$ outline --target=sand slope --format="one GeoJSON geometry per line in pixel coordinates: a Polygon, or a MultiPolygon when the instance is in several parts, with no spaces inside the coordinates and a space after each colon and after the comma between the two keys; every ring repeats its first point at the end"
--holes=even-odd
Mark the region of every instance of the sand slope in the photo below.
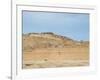
{"type": "Polygon", "coordinates": [[[30,33],[28,34],[23,34],[23,68],[42,68],[59,67],[67,67],[71,66],[69,67],[78,66],[85,66],[89,65],[89,42],[87,41],[76,41],[67,37],[61,36],[62,35],[57,35],[53,33],[30,33]]]}

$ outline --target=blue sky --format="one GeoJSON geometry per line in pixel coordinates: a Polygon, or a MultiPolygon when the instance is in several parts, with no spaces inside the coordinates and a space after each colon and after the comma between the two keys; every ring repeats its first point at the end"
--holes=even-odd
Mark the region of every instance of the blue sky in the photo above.
{"type": "Polygon", "coordinates": [[[22,12],[23,20],[23,33],[38,32],[53,32],[57,34],[69,37],[75,40],[89,40],[89,14],[83,13],[62,13],[46,12],[40,12],[24,11],[22,12]]]}

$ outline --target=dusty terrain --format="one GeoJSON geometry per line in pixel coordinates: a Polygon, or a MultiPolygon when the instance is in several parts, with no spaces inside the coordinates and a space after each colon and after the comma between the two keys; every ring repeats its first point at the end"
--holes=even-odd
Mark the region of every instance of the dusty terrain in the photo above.
{"type": "Polygon", "coordinates": [[[23,68],[27,69],[28,67],[28,69],[33,68],[43,68],[60,67],[67,67],[71,66],[69,67],[78,66],[88,66],[89,64],[89,42],[87,41],[77,41],[70,39],[70,38],[59,35],[53,34],[55,33],[48,32],[46,33],[33,33],[23,34],[23,51],[22,49],[23,53],[23,68]]]}

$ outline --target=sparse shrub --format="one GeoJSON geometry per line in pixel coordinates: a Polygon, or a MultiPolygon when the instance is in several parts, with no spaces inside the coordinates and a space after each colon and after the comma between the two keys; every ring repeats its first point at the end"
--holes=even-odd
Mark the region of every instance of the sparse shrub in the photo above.
{"type": "Polygon", "coordinates": [[[44,59],[44,61],[48,61],[48,59],[44,59]]]}

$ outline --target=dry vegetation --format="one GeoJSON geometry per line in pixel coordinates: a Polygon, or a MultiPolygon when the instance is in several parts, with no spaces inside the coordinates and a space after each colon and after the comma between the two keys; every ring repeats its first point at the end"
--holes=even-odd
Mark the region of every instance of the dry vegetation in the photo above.
{"type": "Polygon", "coordinates": [[[89,42],[87,41],[76,41],[71,39],[67,37],[62,36],[54,34],[54,33],[49,32],[47,33],[33,33],[23,34],[23,68],[41,68],[58,67],[66,67],[71,66],[69,67],[78,66],[85,66],[89,65],[89,42]]]}

